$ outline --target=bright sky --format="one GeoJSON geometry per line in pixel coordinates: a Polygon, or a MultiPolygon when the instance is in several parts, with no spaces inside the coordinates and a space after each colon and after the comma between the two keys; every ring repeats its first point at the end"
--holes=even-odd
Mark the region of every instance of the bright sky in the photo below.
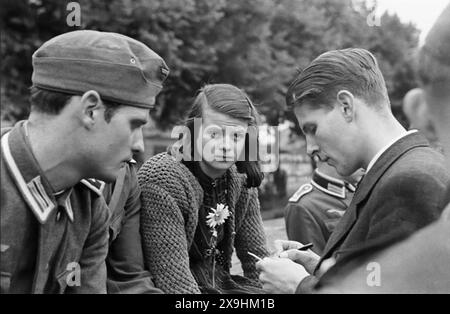
{"type": "Polygon", "coordinates": [[[381,14],[386,11],[390,13],[396,13],[403,22],[413,22],[421,32],[420,37],[420,44],[423,44],[426,35],[439,15],[450,1],[448,0],[378,0],[377,14],[381,14]]]}

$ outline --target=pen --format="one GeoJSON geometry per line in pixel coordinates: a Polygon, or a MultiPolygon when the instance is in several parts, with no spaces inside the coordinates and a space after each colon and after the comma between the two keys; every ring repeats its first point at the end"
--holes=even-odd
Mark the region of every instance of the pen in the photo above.
{"type": "Polygon", "coordinates": [[[307,243],[309,244],[306,244],[296,250],[305,251],[313,247],[313,244],[311,243],[307,243]]]}
{"type": "Polygon", "coordinates": [[[263,260],[262,259],[253,253],[249,252],[247,252],[249,255],[255,258],[259,261],[263,260]]]}

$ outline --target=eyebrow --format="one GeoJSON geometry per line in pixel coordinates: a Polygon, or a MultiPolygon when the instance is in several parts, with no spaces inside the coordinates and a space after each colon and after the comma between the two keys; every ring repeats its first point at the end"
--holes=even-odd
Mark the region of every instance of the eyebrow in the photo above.
{"type": "Polygon", "coordinates": [[[132,124],[135,125],[139,126],[144,125],[148,122],[148,120],[143,118],[133,118],[131,121],[132,124]]]}

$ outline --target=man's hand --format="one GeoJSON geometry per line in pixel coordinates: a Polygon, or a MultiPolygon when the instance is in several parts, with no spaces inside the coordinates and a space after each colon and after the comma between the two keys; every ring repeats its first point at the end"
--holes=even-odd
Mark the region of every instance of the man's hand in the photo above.
{"type": "Polygon", "coordinates": [[[274,243],[275,251],[274,255],[278,256],[281,252],[293,249],[297,249],[303,246],[303,244],[299,242],[295,241],[283,240],[275,240],[274,243]]]}
{"type": "Polygon", "coordinates": [[[310,250],[305,251],[301,251],[297,250],[299,248],[303,246],[303,244],[299,242],[293,241],[279,240],[275,240],[274,243],[276,250],[276,255],[281,258],[287,258],[301,265],[312,275],[320,259],[320,256],[310,250]]]}
{"type": "Polygon", "coordinates": [[[256,263],[256,268],[261,271],[259,278],[263,286],[263,289],[270,293],[280,293],[291,294],[295,293],[297,287],[302,280],[309,275],[304,267],[286,258],[267,257],[256,263]]]}
{"type": "Polygon", "coordinates": [[[291,260],[299,264],[300,264],[305,268],[308,273],[312,275],[320,259],[320,256],[310,250],[304,251],[300,251],[296,249],[291,249],[280,253],[279,257],[282,258],[286,258],[291,260]]]}

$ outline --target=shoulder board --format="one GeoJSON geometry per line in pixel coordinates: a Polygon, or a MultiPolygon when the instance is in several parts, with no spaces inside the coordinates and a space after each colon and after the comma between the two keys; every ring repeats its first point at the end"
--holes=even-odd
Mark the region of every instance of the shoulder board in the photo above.
{"type": "Polygon", "coordinates": [[[308,183],[303,185],[290,197],[289,202],[298,202],[299,199],[303,196],[307,194],[313,190],[313,188],[311,184],[308,183]]]}
{"type": "Polygon", "coordinates": [[[102,196],[103,190],[105,186],[105,182],[96,179],[92,179],[90,178],[88,179],[82,179],[80,182],[96,193],[100,196],[102,196]]]}

